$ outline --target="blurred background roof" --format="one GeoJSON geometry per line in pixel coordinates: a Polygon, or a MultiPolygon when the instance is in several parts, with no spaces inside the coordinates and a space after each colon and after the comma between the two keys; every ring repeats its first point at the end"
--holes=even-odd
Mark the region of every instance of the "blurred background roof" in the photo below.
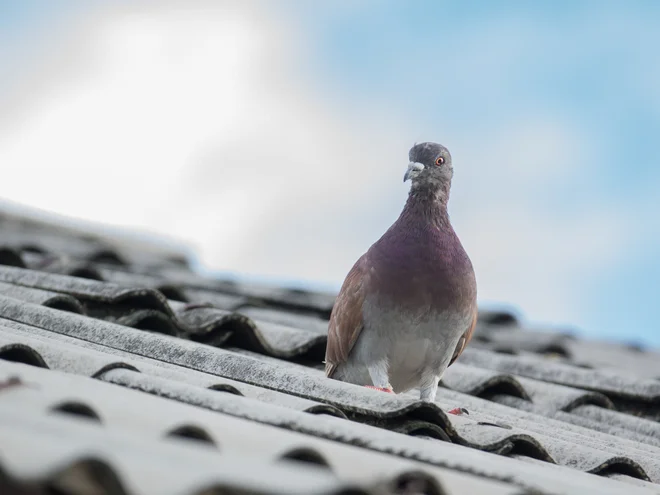
{"type": "Polygon", "coordinates": [[[660,287],[659,150],[654,141],[660,130],[660,32],[657,27],[660,4],[653,2],[438,2],[430,1],[256,2],[96,2],[30,0],[0,3],[0,160],[3,172],[0,199],[61,215],[164,236],[191,246],[204,269],[237,272],[274,281],[337,288],[353,262],[396,219],[408,190],[401,180],[412,143],[427,140],[440,141],[452,151],[456,171],[450,210],[455,227],[475,265],[482,304],[513,303],[536,321],[573,324],[591,336],[660,344],[655,306],[660,287]]]}

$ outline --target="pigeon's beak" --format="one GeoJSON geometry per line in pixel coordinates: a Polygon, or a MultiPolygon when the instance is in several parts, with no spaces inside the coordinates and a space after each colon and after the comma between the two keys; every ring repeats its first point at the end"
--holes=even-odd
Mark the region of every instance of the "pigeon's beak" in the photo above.
{"type": "Polygon", "coordinates": [[[420,163],[416,162],[411,162],[413,163],[410,163],[404,177],[403,181],[405,182],[410,179],[412,179],[417,175],[424,169],[424,165],[420,163]]]}

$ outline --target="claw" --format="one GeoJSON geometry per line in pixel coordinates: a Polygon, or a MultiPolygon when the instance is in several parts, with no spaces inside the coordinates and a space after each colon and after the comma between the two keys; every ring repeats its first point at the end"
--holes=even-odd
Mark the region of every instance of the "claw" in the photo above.
{"type": "Polygon", "coordinates": [[[461,407],[457,407],[447,411],[448,414],[459,415],[459,416],[465,414],[465,415],[469,415],[469,411],[465,408],[461,407]]]}

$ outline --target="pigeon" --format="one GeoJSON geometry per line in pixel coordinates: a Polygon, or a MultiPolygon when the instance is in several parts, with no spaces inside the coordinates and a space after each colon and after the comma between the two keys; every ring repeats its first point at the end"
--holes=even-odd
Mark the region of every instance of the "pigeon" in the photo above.
{"type": "MultiPolygon", "coordinates": [[[[421,401],[435,401],[439,382],[445,371],[462,353],[472,336],[477,320],[477,284],[472,264],[450,222],[447,209],[453,172],[451,155],[446,147],[436,143],[426,142],[412,146],[409,152],[409,164],[403,180],[412,182],[408,198],[398,219],[357,261],[347,275],[335,302],[330,316],[325,361],[325,374],[330,378],[396,394],[419,388],[421,401]]],[[[459,414],[464,410],[456,408],[448,412],[459,414]]]]}

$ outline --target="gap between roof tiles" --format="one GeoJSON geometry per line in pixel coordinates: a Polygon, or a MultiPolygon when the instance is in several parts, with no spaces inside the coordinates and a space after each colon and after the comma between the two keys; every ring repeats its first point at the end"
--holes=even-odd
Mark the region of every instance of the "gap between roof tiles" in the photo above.
{"type": "Polygon", "coordinates": [[[111,369],[120,368],[150,372],[160,375],[167,369],[169,374],[176,368],[188,374],[178,377],[192,384],[197,382],[184,379],[189,375],[193,375],[213,389],[239,394],[243,392],[250,396],[257,396],[262,400],[267,399],[276,402],[281,402],[280,398],[288,398],[288,405],[295,401],[303,409],[308,412],[328,414],[345,417],[337,408],[324,404],[243,383],[185,368],[180,368],[175,365],[132,354],[91,343],[77,340],[67,336],[49,332],[38,328],[3,319],[0,330],[13,332],[15,337],[3,336],[0,332],[0,342],[10,342],[10,346],[19,341],[24,348],[23,342],[39,349],[47,357],[43,361],[50,362],[59,369],[96,377],[111,369]],[[82,353],[64,346],[69,346],[65,339],[71,339],[71,344],[83,345],[85,349],[82,353]],[[44,337],[57,335],[61,342],[53,342],[51,338],[44,337]],[[117,355],[117,358],[111,358],[108,354],[117,355]],[[72,357],[63,359],[65,353],[72,357]]]}
{"type": "MultiPolygon", "coordinates": [[[[314,451],[297,449],[285,449],[280,458],[300,458],[303,454],[309,459],[310,453],[313,454],[316,460],[320,459],[319,454],[314,451]]],[[[409,470],[405,473],[402,473],[402,476],[410,480],[415,479],[424,479],[417,475],[413,476],[414,471],[409,470]]],[[[207,413],[197,412],[201,415],[207,414],[209,420],[213,417],[207,413]]],[[[151,401],[160,401],[164,399],[154,397],[151,401]]],[[[361,457],[366,460],[367,453],[362,453],[361,457]]],[[[53,385],[49,385],[48,389],[56,390],[53,385]]],[[[102,394],[96,397],[106,397],[106,394],[102,394]]],[[[280,435],[284,435],[284,433],[277,433],[280,435]]],[[[187,406],[177,406],[180,407],[189,407],[187,406]]],[[[313,440],[317,442],[320,440],[313,440]]],[[[372,453],[367,455],[373,455],[372,453]]],[[[266,428],[262,426],[261,428],[266,428]]]]}
{"type": "Polygon", "coordinates": [[[13,283],[22,283],[11,296],[29,302],[40,302],[57,294],[49,291],[55,290],[74,295],[83,302],[87,315],[138,328],[179,336],[185,335],[193,340],[220,346],[230,339],[235,345],[247,346],[269,354],[311,362],[320,360],[324,351],[325,335],[317,335],[267,322],[256,322],[243,315],[214,309],[202,309],[195,311],[183,311],[183,304],[173,301],[168,301],[159,293],[150,289],[130,289],[89,281],[79,281],[69,277],[44,275],[36,279],[27,271],[12,271],[8,269],[3,273],[0,267],[0,276],[13,283]],[[286,331],[292,335],[288,340],[282,340],[286,331]],[[279,341],[285,342],[285,346],[278,346],[279,341]]]}
{"type": "Polygon", "coordinates": [[[72,319],[74,316],[71,316],[72,319]]]}

